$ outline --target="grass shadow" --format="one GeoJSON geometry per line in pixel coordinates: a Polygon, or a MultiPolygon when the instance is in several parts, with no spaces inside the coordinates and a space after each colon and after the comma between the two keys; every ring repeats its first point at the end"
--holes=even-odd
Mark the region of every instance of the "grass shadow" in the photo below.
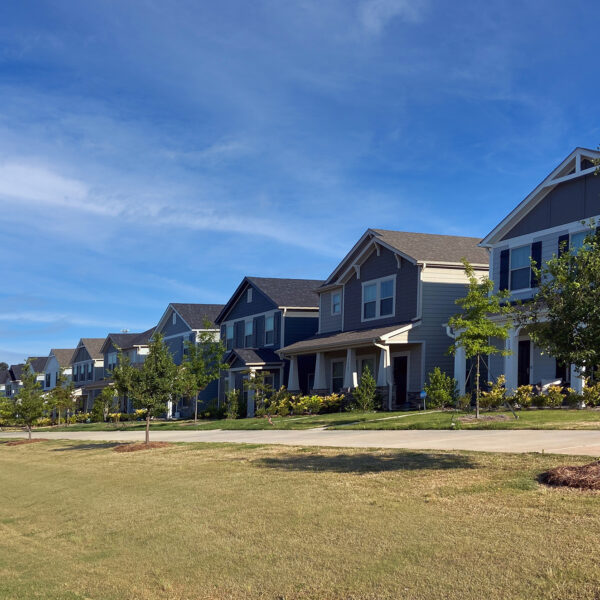
{"type": "Polygon", "coordinates": [[[122,445],[125,442],[100,442],[96,443],[89,443],[85,444],[77,443],[76,444],[58,448],[53,448],[52,451],[55,452],[82,451],[94,450],[109,449],[122,445]]]}
{"type": "Polygon", "coordinates": [[[280,470],[296,470],[301,471],[347,473],[372,473],[402,471],[433,470],[468,469],[478,468],[476,462],[469,456],[457,454],[402,452],[377,454],[367,453],[359,453],[330,455],[320,454],[287,455],[260,459],[257,463],[262,467],[280,470]]]}

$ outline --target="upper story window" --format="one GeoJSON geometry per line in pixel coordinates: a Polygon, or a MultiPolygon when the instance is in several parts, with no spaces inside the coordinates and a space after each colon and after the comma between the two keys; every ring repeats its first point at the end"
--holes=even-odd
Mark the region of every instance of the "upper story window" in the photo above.
{"type": "Polygon", "coordinates": [[[230,351],[233,347],[234,339],[234,328],[233,324],[227,324],[226,327],[226,349],[230,351]]]}
{"type": "Polygon", "coordinates": [[[251,303],[252,301],[253,290],[250,286],[247,290],[246,299],[247,299],[247,303],[251,303]]]}
{"type": "Polygon", "coordinates": [[[274,315],[270,315],[265,317],[265,345],[272,345],[274,342],[274,315]]]}
{"type": "Polygon", "coordinates": [[[362,321],[371,320],[393,315],[395,303],[395,276],[363,283],[362,290],[362,321]]]}
{"type": "Polygon", "coordinates": [[[93,374],[93,363],[88,363],[88,379],[91,379],[93,374]]]}
{"type": "Polygon", "coordinates": [[[253,322],[254,321],[250,320],[245,322],[245,347],[248,347],[247,348],[252,346],[253,330],[253,322]]]}
{"type": "Polygon", "coordinates": [[[115,367],[117,363],[117,353],[115,352],[111,352],[107,354],[108,370],[110,371],[114,370],[115,367]]]}
{"type": "Polygon", "coordinates": [[[173,312],[172,317],[172,324],[175,325],[177,324],[177,316],[175,312],[173,312]]]}
{"type": "Polygon", "coordinates": [[[51,386],[51,373],[46,373],[45,376],[45,387],[48,388],[51,386]]]}
{"type": "Polygon", "coordinates": [[[331,315],[337,315],[341,314],[341,291],[331,293],[331,315]]]}
{"type": "Polygon", "coordinates": [[[529,245],[518,247],[510,250],[510,289],[515,290],[526,289],[530,287],[531,277],[531,246],[529,245]]]}

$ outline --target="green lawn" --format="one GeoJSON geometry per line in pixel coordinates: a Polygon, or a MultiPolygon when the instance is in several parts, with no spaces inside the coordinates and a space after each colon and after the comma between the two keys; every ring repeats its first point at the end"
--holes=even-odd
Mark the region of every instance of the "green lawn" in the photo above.
{"type": "MultiPolygon", "coordinates": [[[[202,430],[223,429],[248,430],[271,429],[306,429],[320,427],[351,429],[451,429],[459,427],[463,429],[600,429],[600,410],[568,410],[540,410],[520,411],[518,421],[508,412],[482,413],[483,418],[478,422],[460,422],[458,419],[469,415],[452,411],[436,412],[382,412],[378,413],[350,412],[298,417],[273,417],[271,422],[264,418],[229,420],[199,420],[195,426],[193,421],[156,421],[150,426],[156,430],[202,430]],[[503,418],[501,421],[486,421],[488,415],[503,418]]],[[[126,422],[117,424],[92,423],[49,428],[54,431],[144,430],[145,422],[126,422]]]]}
{"type": "Polygon", "coordinates": [[[0,443],[0,597],[13,600],[48,599],[142,600],[149,599],[390,599],[503,600],[507,598],[597,599],[600,585],[596,543],[600,536],[600,493],[546,488],[536,482],[540,471],[565,462],[583,464],[590,458],[527,455],[285,448],[236,445],[182,444],[163,449],[126,454],[113,453],[112,444],[62,441],[10,447],[0,443]]]}

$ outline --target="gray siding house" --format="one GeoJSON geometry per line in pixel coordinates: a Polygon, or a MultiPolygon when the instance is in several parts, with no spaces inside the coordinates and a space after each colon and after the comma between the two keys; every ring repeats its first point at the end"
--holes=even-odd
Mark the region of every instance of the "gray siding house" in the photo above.
{"type": "MultiPolygon", "coordinates": [[[[276,353],[282,347],[313,336],[317,332],[319,299],[316,289],[324,282],[318,280],[251,277],[245,276],[215,321],[220,328],[221,337],[227,349],[226,360],[231,367],[222,373],[219,390],[219,399],[223,400],[228,390],[237,388],[243,395],[249,417],[255,413],[253,400],[244,389],[244,380],[260,370],[268,372],[271,385],[277,389],[287,381],[289,365],[287,360],[276,353]]],[[[306,357],[299,363],[298,370],[299,389],[307,391],[310,386],[308,376],[314,369],[314,358],[306,357]]]]}
{"type": "Polygon", "coordinates": [[[314,368],[308,376],[310,387],[315,393],[348,392],[357,386],[363,372],[367,367],[374,376],[387,409],[404,407],[415,401],[423,387],[427,374],[436,366],[449,373],[453,372],[453,359],[446,354],[449,344],[445,328],[448,318],[457,311],[455,300],[464,295],[468,283],[461,260],[465,257],[482,277],[488,271],[488,251],[478,246],[479,238],[463,237],[368,229],[319,289],[319,326],[316,336],[286,345],[278,353],[291,361],[287,388],[292,392],[301,388],[299,361],[312,356],[314,368]]]}
{"type": "MultiPolygon", "coordinates": [[[[213,332],[215,337],[219,337],[219,329],[215,322],[217,316],[224,307],[220,304],[198,304],[170,303],[164,313],[155,329],[156,334],[161,334],[173,357],[174,362],[178,365],[182,363],[185,351],[185,341],[197,343],[199,333],[205,331],[213,332]]],[[[193,406],[185,399],[181,399],[176,403],[169,407],[168,417],[179,418],[186,418],[192,416],[194,412],[193,406]]],[[[198,401],[204,405],[208,405],[212,401],[217,399],[218,393],[218,382],[214,382],[199,394],[198,401]]]]}
{"type": "Polygon", "coordinates": [[[92,410],[94,401],[100,392],[99,388],[93,384],[102,380],[104,376],[104,362],[101,350],[105,338],[82,338],[79,342],[71,359],[72,379],[75,385],[75,394],[78,399],[78,409],[88,413],[92,410]]]}
{"type": "MultiPolygon", "coordinates": [[[[6,397],[13,397],[22,387],[22,379],[23,371],[26,367],[25,363],[10,365],[9,369],[0,373],[0,393],[6,397]]],[[[37,380],[43,389],[44,384],[44,375],[43,373],[46,357],[28,357],[30,367],[37,376],[37,380]]]]}
{"type": "MultiPolygon", "coordinates": [[[[537,285],[530,266],[532,260],[541,265],[555,254],[581,246],[586,235],[600,223],[600,177],[596,176],[594,161],[600,158],[600,152],[583,148],[576,148],[519,204],[482,240],[480,246],[490,250],[490,278],[494,281],[495,289],[509,289],[511,301],[531,299],[535,293],[537,285]]],[[[579,392],[584,384],[582,375],[568,365],[561,365],[551,356],[545,355],[531,342],[526,328],[512,327],[506,346],[512,353],[507,357],[493,356],[490,360],[490,373],[493,378],[505,373],[507,390],[512,391],[519,385],[558,382],[567,383],[579,392]]],[[[464,388],[464,353],[458,352],[456,356],[456,369],[460,386],[464,388]]]]}
{"type": "Polygon", "coordinates": [[[58,377],[61,372],[68,382],[71,380],[72,372],[71,361],[76,350],[72,348],[70,349],[52,349],[49,354],[46,360],[43,371],[44,377],[44,391],[49,391],[55,388],[57,384],[58,377]]]}

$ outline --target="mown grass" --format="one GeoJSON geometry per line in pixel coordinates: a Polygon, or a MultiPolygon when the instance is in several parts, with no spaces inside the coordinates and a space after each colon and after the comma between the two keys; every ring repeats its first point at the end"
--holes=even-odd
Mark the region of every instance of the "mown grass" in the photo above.
{"type": "Polygon", "coordinates": [[[109,443],[47,442],[15,447],[0,446],[0,597],[14,599],[141,599],[228,598],[411,599],[488,600],[512,598],[593,599],[600,593],[600,571],[597,564],[597,541],[600,537],[600,494],[547,488],[537,483],[538,473],[564,462],[583,464],[590,458],[527,455],[288,448],[235,445],[183,444],[157,450],[118,455],[109,443]]]}

